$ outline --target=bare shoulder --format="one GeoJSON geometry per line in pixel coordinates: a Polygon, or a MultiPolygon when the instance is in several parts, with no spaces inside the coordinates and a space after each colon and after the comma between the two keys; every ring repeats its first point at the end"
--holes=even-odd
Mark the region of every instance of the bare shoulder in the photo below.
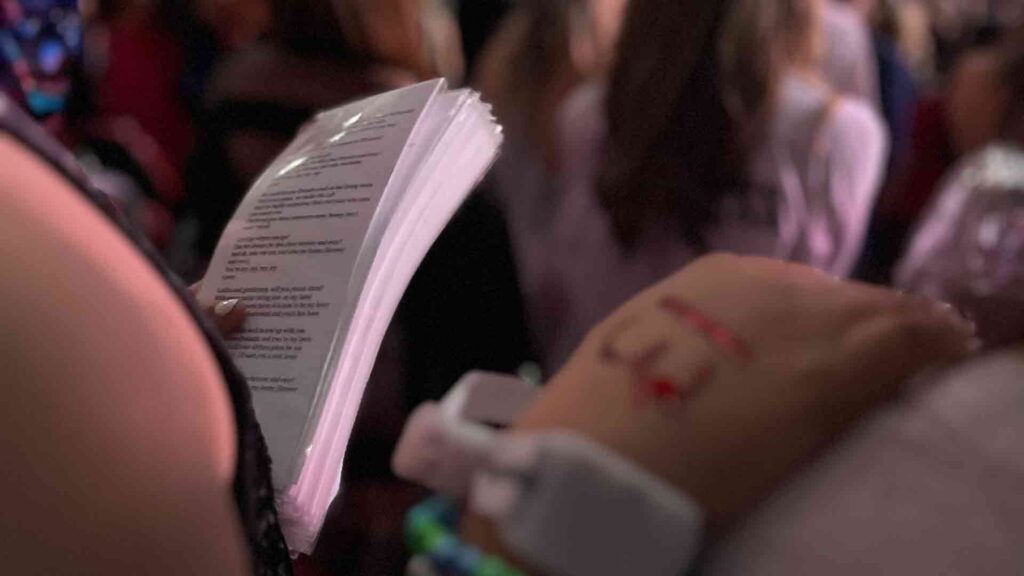
{"type": "Polygon", "coordinates": [[[20,573],[138,572],[144,557],[149,569],[212,568],[231,574],[244,564],[240,534],[230,495],[235,457],[235,437],[229,401],[211,352],[190,317],[158,273],[108,220],[56,172],[12,138],[0,135],[0,325],[0,361],[5,400],[0,406],[0,456],[6,472],[0,476],[0,555],[20,573]]]}

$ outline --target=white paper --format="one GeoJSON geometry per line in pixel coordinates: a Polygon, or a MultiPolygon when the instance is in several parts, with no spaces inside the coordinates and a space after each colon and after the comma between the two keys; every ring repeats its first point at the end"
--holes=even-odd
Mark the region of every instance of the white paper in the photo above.
{"type": "Polygon", "coordinates": [[[201,288],[200,300],[213,302],[240,297],[249,311],[245,330],[228,340],[228,349],[249,382],[258,419],[263,429],[273,463],[275,485],[282,487],[293,483],[301,463],[306,426],[315,407],[334,338],[359,293],[353,293],[352,273],[383,193],[414,126],[441,83],[432,81],[374,98],[369,106],[355,105],[334,113],[330,122],[315,122],[258,180],[243,201],[221,239],[201,288]]]}
{"type": "Polygon", "coordinates": [[[252,187],[223,235],[199,296],[206,302],[243,298],[250,313],[245,331],[229,340],[229,348],[252,388],[255,410],[270,451],[280,524],[293,553],[312,551],[330,502],[339,489],[342,465],[358,409],[384,333],[413,274],[442,229],[496,157],[502,133],[480,96],[468,90],[446,91],[444,81],[437,79],[320,114],[252,187]]]}

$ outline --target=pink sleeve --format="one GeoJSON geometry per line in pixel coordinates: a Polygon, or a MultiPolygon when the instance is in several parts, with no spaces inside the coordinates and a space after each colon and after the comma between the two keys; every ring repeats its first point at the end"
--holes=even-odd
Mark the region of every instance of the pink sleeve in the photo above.
{"type": "Polygon", "coordinates": [[[844,99],[838,104],[826,129],[828,141],[826,186],[827,190],[826,216],[830,222],[833,249],[830,262],[822,262],[819,266],[834,274],[847,277],[852,271],[862,250],[884,173],[889,143],[889,138],[881,119],[872,109],[860,101],[844,99]]]}
{"type": "Polygon", "coordinates": [[[822,19],[824,42],[824,56],[822,60],[822,71],[829,84],[844,96],[862,99],[876,110],[880,108],[879,81],[870,29],[862,17],[849,6],[833,2],[826,2],[822,19]]]}

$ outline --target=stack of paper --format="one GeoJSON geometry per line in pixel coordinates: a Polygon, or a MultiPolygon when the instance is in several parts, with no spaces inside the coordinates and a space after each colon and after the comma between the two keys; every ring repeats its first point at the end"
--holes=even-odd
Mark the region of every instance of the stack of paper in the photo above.
{"type": "Polygon", "coordinates": [[[448,91],[440,79],[374,97],[320,114],[254,184],[222,236],[199,295],[210,302],[240,298],[250,310],[246,328],[227,344],[249,382],[258,417],[272,457],[278,505],[286,537],[293,552],[309,552],[315,542],[329,504],[338,491],[345,450],[382,338],[409,281],[434,240],[496,157],[502,131],[476,93],[465,90],[448,91]]]}

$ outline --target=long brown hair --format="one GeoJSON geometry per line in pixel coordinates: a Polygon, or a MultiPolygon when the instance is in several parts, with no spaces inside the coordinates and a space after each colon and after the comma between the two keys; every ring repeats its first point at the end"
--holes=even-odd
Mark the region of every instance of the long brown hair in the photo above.
{"type": "Polygon", "coordinates": [[[553,119],[566,95],[585,78],[585,72],[577,68],[572,52],[577,28],[584,28],[578,22],[587,18],[587,0],[518,0],[485,47],[476,70],[476,83],[486,100],[493,105],[497,117],[515,137],[525,137],[552,169],[558,165],[557,124],[553,119]]]}
{"type": "Polygon", "coordinates": [[[765,137],[777,82],[786,63],[801,59],[814,60],[815,0],[634,0],[629,7],[606,99],[608,131],[597,188],[599,197],[622,244],[630,247],[651,222],[669,218],[687,241],[702,249],[706,246],[704,235],[723,196],[741,191],[748,183],[748,167],[753,148],[765,137]]]}

